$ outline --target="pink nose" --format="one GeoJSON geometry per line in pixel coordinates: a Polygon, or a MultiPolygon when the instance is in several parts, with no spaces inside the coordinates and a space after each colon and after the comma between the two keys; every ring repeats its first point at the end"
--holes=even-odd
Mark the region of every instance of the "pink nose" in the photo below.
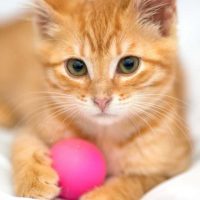
{"type": "Polygon", "coordinates": [[[99,107],[102,112],[104,111],[111,101],[113,99],[109,98],[95,98],[94,100],[94,104],[95,104],[99,107]]]}

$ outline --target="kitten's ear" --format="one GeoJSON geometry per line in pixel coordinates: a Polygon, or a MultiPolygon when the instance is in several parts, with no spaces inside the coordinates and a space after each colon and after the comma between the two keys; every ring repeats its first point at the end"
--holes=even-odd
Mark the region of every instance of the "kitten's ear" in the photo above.
{"type": "Polygon", "coordinates": [[[170,35],[175,23],[176,17],[176,0],[135,0],[137,8],[138,10],[139,8],[139,14],[143,23],[153,23],[159,26],[159,29],[162,36],[166,36],[170,35]]]}
{"type": "Polygon", "coordinates": [[[38,29],[41,36],[45,38],[46,37],[53,37],[55,33],[59,30],[58,22],[59,14],[55,8],[54,7],[53,1],[47,0],[36,0],[35,5],[34,3],[35,17],[35,21],[38,29]]]}

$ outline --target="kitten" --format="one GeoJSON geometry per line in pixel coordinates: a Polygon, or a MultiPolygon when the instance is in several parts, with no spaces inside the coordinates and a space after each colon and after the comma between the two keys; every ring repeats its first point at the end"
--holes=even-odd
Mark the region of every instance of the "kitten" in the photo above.
{"type": "Polygon", "coordinates": [[[187,169],[190,163],[191,147],[184,116],[182,88],[182,77],[177,52],[176,21],[176,0],[55,0],[40,0],[37,5],[34,19],[37,31],[32,26],[30,22],[20,22],[0,29],[1,70],[0,79],[2,83],[0,87],[1,97],[1,121],[8,126],[17,122],[18,132],[13,147],[12,159],[13,163],[15,192],[19,196],[41,199],[54,199],[59,193],[58,178],[55,172],[51,167],[51,160],[48,155],[48,151],[52,144],[64,138],[79,137],[92,141],[103,151],[107,161],[107,174],[109,178],[103,186],[95,189],[82,197],[81,200],[138,200],[148,191],[163,181],[180,173],[187,169]],[[9,109],[15,110],[13,117],[7,114],[9,109]]]}

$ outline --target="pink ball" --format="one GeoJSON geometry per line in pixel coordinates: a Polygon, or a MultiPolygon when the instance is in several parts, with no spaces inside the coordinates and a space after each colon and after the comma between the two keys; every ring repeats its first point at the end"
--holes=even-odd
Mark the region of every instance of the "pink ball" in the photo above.
{"type": "Polygon", "coordinates": [[[69,200],[77,200],[80,196],[98,186],[102,185],[105,179],[106,175],[106,163],[102,153],[100,151],[95,145],[84,140],[78,139],[68,139],[58,143],[52,148],[51,153],[53,161],[53,167],[57,172],[59,176],[60,180],[60,185],[62,189],[61,193],[61,197],[65,198],[69,200]]]}

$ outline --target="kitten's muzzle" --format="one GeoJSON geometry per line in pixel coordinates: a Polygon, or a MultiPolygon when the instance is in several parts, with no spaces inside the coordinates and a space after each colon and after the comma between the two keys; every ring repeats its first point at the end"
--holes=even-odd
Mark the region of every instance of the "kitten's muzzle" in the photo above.
{"type": "Polygon", "coordinates": [[[112,98],[94,98],[93,101],[96,106],[98,106],[101,111],[104,112],[111,102],[112,100],[112,98]]]}

